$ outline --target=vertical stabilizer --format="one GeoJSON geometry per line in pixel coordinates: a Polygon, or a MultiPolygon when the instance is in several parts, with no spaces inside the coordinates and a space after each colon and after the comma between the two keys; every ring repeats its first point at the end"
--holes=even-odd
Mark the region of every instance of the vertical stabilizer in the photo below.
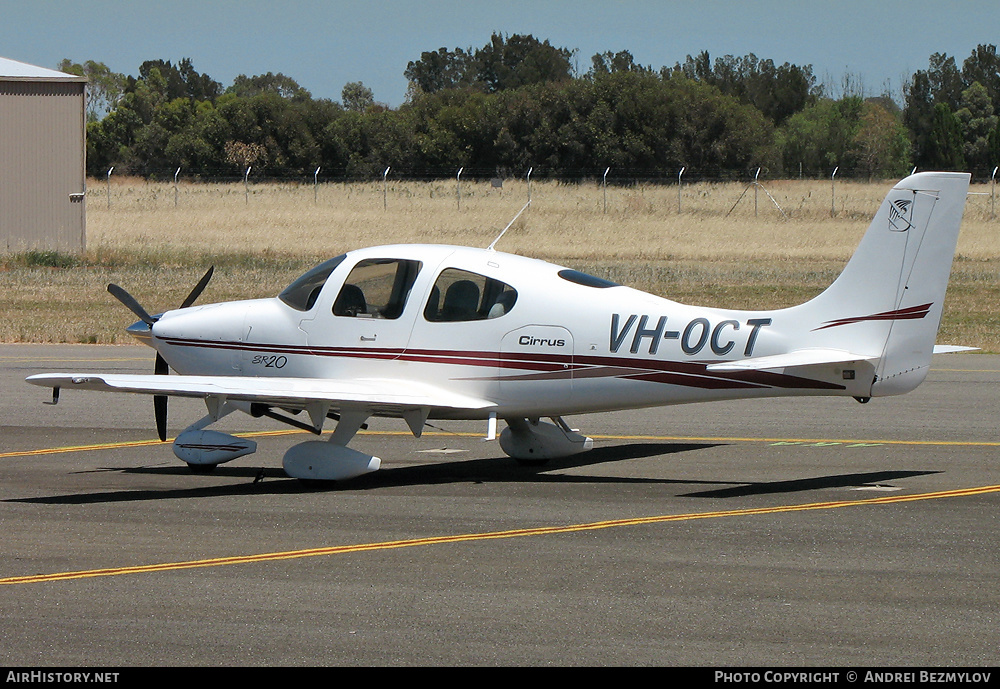
{"type": "Polygon", "coordinates": [[[894,186],[885,199],[852,258],[836,281],[815,299],[797,308],[806,322],[818,323],[812,330],[812,345],[863,353],[879,358],[872,396],[899,394],[912,390],[923,380],[929,367],[942,310],[970,179],[967,173],[928,172],[911,175],[894,186]]]}

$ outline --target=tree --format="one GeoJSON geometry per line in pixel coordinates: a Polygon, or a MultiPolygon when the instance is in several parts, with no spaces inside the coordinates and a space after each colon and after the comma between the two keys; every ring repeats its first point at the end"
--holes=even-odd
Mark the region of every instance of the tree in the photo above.
{"type": "Polygon", "coordinates": [[[744,57],[736,57],[729,55],[716,59],[713,65],[706,50],[693,59],[689,54],[684,65],[676,65],[675,70],[688,78],[715,86],[725,94],[733,96],[755,107],[777,124],[781,124],[795,113],[800,111],[817,95],[815,78],[810,65],[799,66],[788,63],[778,66],[770,59],[761,60],[751,53],[744,57]]]}
{"type": "Polygon", "coordinates": [[[964,139],[963,153],[967,164],[974,169],[982,169],[990,165],[990,137],[998,125],[998,116],[994,114],[994,108],[986,88],[978,82],[974,82],[970,87],[962,92],[961,107],[954,115],[961,125],[964,139]]]}
{"type": "Polygon", "coordinates": [[[822,98],[791,117],[780,129],[779,142],[786,171],[797,170],[800,164],[807,173],[828,175],[833,168],[838,166],[846,170],[858,165],[856,137],[864,108],[864,102],[859,96],[848,96],[836,101],[828,98],[822,98]]]}
{"type": "Polygon", "coordinates": [[[625,50],[615,53],[608,51],[603,53],[595,54],[591,59],[592,65],[591,69],[588,73],[588,77],[593,77],[598,74],[607,74],[621,72],[637,72],[652,73],[651,68],[641,66],[636,64],[632,55],[629,51],[625,50]]]}
{"type": "MultiPolygon", "coordinates": [[[[904,88],[905,96],[905,105],[903,113],[903,121],[910,133],[913,149],[914,161],[917,166],[924,168],[935,168],[934,162],[939,154],[931,151],[932,147],[937,147],[930,140],[936,117],[941,117],[935,111],[936,107],[932,90],[930,78],[926,71],[917,71],[904,88]]],[[[952,110],[946,104],[941,103],[949,114],[952,110]]],[[[944,125],[940,120],[937,125],[944,125]]]]}
{"type": "Polygon", "coordinates": [[[988,157],[994,167],[1000,162],[1000,122],[995,126],[989,137],[988,144],[988,157]]]}
{"type": "Polygon", "coordinates": [[[436,52],[422,52],[420,60],[408,62],[404,75],[419,93],[432,94],[445,90],[456,89],[471,86],[475,80],[475,72],[471,47],[468,51],[457,48],[452,52],[441,46],[436,52]]]}
{"type": "Polygon", "coordinates": [[[965,87],[961,73],[958,69],[954,58],[942,53],[933,53],[930,58],[930,66],[927,73],[930,81],[930,89],[935,103],[946,103],[953,111],[958,110],[962,91],[965,87]]]}
{"type": "Polygon", "coordinates": [[[267,151],[265,147],[257,143],[247,143],[240,141],[230,141],[225,144],[226,161],[231,164],[237,167],[241,172],[254,165],[258,164],[265,164],[267,159],[267,151]]]}
{"type": "Polygon", "coordinates": [[[224,155],[224,143],[229,134],[215,106],[209,100],[191,104],[191,113],[184,124],[171,131],[164,152],[164,157],[174,168],[181,167],[187,170],[205,171],[222,169],[225,164],[224,155]]]}
{"type": "Polygon", "coordinates": [[[985,89],[992,103],[995,110],[1000,110],[1000,57],[997,53],[997,47],[991,44],[986,46],[981,44],[976,47],[970,57],[964,61],[962,71],[962,78],[965,85],[970,86],[974,83],[980,83],[985,89]]]}
{"type": "Polygon", "coordinates": [[[869,177],[880,176],[899,176],[904,174],[909,162],[909,142],[906,130],[898,118],[875,100],[869,100],[864,103],[856,132],[853,137],[853,148],[858,162],[866,171],[869,177]]]}
{"type": "Polygon", "coordinates": [[[993,118],[1000,110],[1000,59],[995,45],[979,44],[963,63],[961,71],[953,58],[937,52],[931,55],[928,69],[915,72],[907,87],[904,120],[913,140],[915,162],[922,167],[937,167],[945,163],[951,168],[960,159],[973,168],[994,165],[1000,152],[993,153],[991,133],[995,126],[993,118]],[[965,139],[962,151],[957,154],[952,149],[951,124],[937,105],[945,105],[948,113],[956,117],[965,139]]]}
{"type": "Polygon", "coordinates": [[[552,47],[548,41],[540,42],[531,35],[516,34],[508,36],[494,33],[489,43],[475,52],[474,61],[477,81],[484,84],[488,92],[496,92],[540,83],[568,81],[571,77],[571,50],[552,47]]]}
{"type": "Polygon", "coordinates": [[[372,90],[364,86],[361,81],[347,83],[342,90],[342,97],[343,105],[346,110],[357,112],[363,112],[370,108],[374,103],[374,95],[372,90]]]}
{"type": "Polygon", "coordinates": [[[710,83],[713,77],[710,55],[707,51],[702,51],[697,57],[687,56],[684,64],[675,66],[674,71],[679,72],[688,78],[692,80],[710,83]]]}
{"type": "Polygon", "coordinates": [[[351,176],[370,178],[380,175],[390,164],[395,168],[415,168],[420,165],[411,118],[405,116],[401,117],[399,112],[373,108],[365,112],[348,111],[331,122],[322,132],[324,149],[332,152],[341,167],[351,176]]]}
{"type": "Polygon", "coordinates": [[[215,100],[222,92],[221,84],[212,79],[207,75],[199,74],[194,68],[192,62],[189,58],[182,58],[175,67],[170,61],[158,60],[145,61],[140,66],[139,70],[140,80],[148,81],[153,71],[157,71],[164,81],[156,86],[167,100],[173,100],[177,98],[188,98],[194,100],[215,100]]]}
{"type": "Polygon", "coordinates": [[[127,79],[123,74],[115,73],[103,63],[89,60],[82,64],[72,62],[68,59],[64,59],[60,62],[59,71],[87,78],[86,99],[86,109],[88,122],[98,121],[114,109],[124,93],[127,79]]]}
{"type": "Polygon", "coordinates": [[[831,131],[840,115],[835,102],[830,99],[821,99],[814,104],[789,118],[779,131],[779,145],[781,149],[785,170],[792,170],[801,167],[807,174],[817,174],[833,168],[843,162],[842,151],[835,151],[830,148],[831,131]]]}
{"type": "Polygon", "coordinates": [[[205,74],[198,73],[194,68],[190,58],[183,58],[178,62],[177,69],[185,86],[186,91],[185,96],[190,99],[197,101],[202,101],[206,100],[213,101],[223,92],[221,84],[205,74]]]}
{"type": "Polygon", "coordinates": [[[285,99],[301,101],[311,100],[312,96],[310,92],[301,86],[292,78],[279,73],[275,74],[269,72],[264,75],[248,76],[241,74],[236,77],[233,84],[225,91],[241,97],[252,97],[264,93],[271,93],[285,99]]]}
{"type": "Polygon", "coordinates": [[[964,170],[966,166],[964,154],[964,144],[961,126],[958,120],[945,103],[939,103],[934,106],[934,114],[932,123],[927,132],[923,163],[925,167],[936,170],[964,170]]]}
{"type": "Polygon", "coordinates": [[[451,51],[443,47],[433,52],[422,52],[420,60],[409,62],[404,73],[416,93],[431,94],[450,89],[471,88],[491,93],[542,83],[568,81],[571,77],[571,51],[551,46],[547,40],[542,42],[529,35],[516,34],[508,36],[494,33],[486,45],[476,50],[457,48],[451,51]]]}
{"type": "Polygon", "coordinates": [[[716,88],[684,78],[625,71],[560,83],[552,82],[493,94],[486,107],[496,124],[494,149],[500,165],[522,170],[530,166],[547,168],[551,173],[567,175],[591,175],[609,165],[638,173],[666,169],[674,171],[684,164],[704,170],[745,170],[758,165],[771,167],[775,163],[772,125],[757,109],[721,94],[716,88]]]}

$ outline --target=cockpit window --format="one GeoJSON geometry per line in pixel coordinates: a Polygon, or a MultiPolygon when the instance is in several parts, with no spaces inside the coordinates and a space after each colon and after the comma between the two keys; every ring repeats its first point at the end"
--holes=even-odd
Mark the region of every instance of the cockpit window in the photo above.
{"type": "Polygon", "coordinates": [[[299,311],[308,311],[313,307],[323,286],[335,268],[345,259],[347,255],[340,255],[313,268],[298,278],[277,296],[286,304],[299,311]]]}
{"type": "Polygon", "coordinates": [[[558,272],[559,277],[571,282],[585,286],[599,288],[605,288],[619,286],[619,284],[611,281],[571,269],[565,269],[558,272]]]}
{"type": "Polygon", "coordinates": [[[498,280],[455,268],[449,268],[442,271],[433,287],[424,311],[425,320],[436,322],[455,322],[491,319],[502,316],[510,311],[517,299],[517,292],[510,286],[498,280]]]}
{"type": "Polygon", "coordinates": [[[366,259],[361,261],[351,270],[333,306],[333,314],[339,316],[396,319],[401,315],[408,296],[422,264],[418,261],[395,259],[366,259]]]}

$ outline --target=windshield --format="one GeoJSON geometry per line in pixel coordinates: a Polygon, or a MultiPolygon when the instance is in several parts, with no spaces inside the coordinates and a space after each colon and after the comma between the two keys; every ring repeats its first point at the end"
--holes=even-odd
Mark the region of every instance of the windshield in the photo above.
{"type": "Polygon", "coordinates": [[[277,296],[286,304],[299,311],[307,311],[312,308],[323,286],[335,268],[345,259],[347,255],[340,255],[313,268],[298,278],[277,296]]]}

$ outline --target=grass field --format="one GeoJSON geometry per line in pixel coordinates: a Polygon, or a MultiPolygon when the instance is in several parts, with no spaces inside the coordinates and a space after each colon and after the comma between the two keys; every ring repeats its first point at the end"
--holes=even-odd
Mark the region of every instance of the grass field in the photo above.
{"type": "MultiPolygon", "coordinates": [[[[526,183],[508,181],[500,191],[485,183],[463,182],[460,202],[454,182],[406,182],[307,185],[281,184],[174,184],[112,178],[109,197],[104,181],[92,181],[87,196],[88,249],[83,257],[24,254],[7,257],[0,266],[0,341],[120,343],[131,341],[123,330],[135,318],[104,290],[109,281],[121,284],[153,312],[176,307],[209,264],[218,268],[201,302],[272,296],[312,264],[350,249],[377,244],[418,241],[487,247],[529,199],[526,183]]],[[[497,245],[497,249],[555,261],[686,303],[739,308],[781,307],[804,301],[831,283],[853,251],[892,182],[773,181],[758,188],[739,183],[668,186],[607,187],[592,184],[531,183],[531,205],[497,245]]],[[[994,218],[990,186],[976,186],[969,197],[939,341],[1000,351],[1000,221],[994,218]]]]}

